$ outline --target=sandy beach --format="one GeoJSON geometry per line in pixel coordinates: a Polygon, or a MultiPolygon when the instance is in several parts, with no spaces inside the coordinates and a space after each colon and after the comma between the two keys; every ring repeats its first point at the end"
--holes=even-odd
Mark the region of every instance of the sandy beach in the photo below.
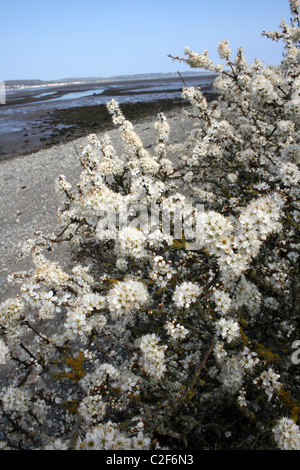
{"type": "MultiPolygon", "coordinates": [[[[1,207],[0,252],[0,297],[1,301],[12,295],[15,289],[7,283],[7,276],[12,272],[25,270],[31,267],[30,259],[19,259],[20,246],[25,237],[32,238],[36,230],[47,234],[59,229],[57,218],[57,209],[60,204],[59,198],[55,191],[55,179],[62,173],[71,184],[76,184],[81,170],[78,154],[87,142],[87,135],[66,143],[62,143],[36,152],[0,160],[0,203],[1,207]]],[[[193,120],[187,117],[181,109],[173,109],[166,113],[171,127],[170,142],[182,142],[193,125],[193,120]]],[[[142,117],[135,125],[135,130],[141,137],[145,146],[151,151],[151,145],[155,143],[156,133],[154,128],[155,116],[142,117]]],[[[122,147],[119,131],[115,128],[107,131],[116,149],[121,151],[122,147]]],[[[61,260],[63,265],[68,262],[66,253],[61,253],[61,260]]],[[[95,133],[100,136],[104,131],[95,133]]]]}

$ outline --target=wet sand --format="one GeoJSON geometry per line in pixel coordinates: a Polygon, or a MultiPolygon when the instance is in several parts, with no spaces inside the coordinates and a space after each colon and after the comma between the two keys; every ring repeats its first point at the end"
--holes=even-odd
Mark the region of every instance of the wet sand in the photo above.
{"type": "MultiPolygon", "coordinates": [[[[1,136],[0,149],[0,160],[33,153],[63,143],[75,140],[94,132],[102,132],[108,129],[113,129],[111,118],[107,110],[105,105],[73,107],[65,109],[59,109],[45,114],[37,111],[31,114],[30,119],[36,121],[30,128],[26,128],[1,136]]],[[[122,105],[122,109],[127,118],[135,122],[147,116],[153,116],[159,112],[164,112],[174,109],[183,107],[185,103],[181,100],[159,100],[149,103],[127,103],[122,105]]]]}
{"type": "MultiPolygon", "coordinates": [[[[188,104],[181,99],[182,80],[171,78],[173,79],[133,80],[93,83],[86,83],[48,87],[41,89],[29,89],[7,92],[7,103],[0,106],[0,116],[1,126],[5,125],[5,132],[1,131],[0,136],[0,160],[36,152],[61,143],[65,143],[87,135],[92,132],[101,132],[107,129],[112,129],[111,117],[106,109],[106,103],[113,98],[117,99],[120,103],[126,117],[136,123],[142,118],[153,116],[159,112],[165,112],[175,109],[180,109],[188,104]],[[87,94],[88,96],[75,99],[74,96],[87,94]]],[[[205,76],[191,77],[191,84],[198,83],[203,91],[210,99],[214,97],[211,84],[213,79],[205,76]]]]}

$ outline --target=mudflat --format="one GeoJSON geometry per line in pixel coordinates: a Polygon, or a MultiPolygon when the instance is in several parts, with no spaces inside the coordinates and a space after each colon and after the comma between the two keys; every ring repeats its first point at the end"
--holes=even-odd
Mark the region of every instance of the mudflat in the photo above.
{"type": "Polygon", "coordinates": [[[167,111],[180,108],[187,103],[181,98],[183,82],[188,86],[199,86],[203,92],[211,99],[214,93],[213,87],[214,75],[200,73],[186,76],[180,78],[178,74],[168,77],[150,77],[142,79],[107,80],[58,84],[50,84],[26,88],[12,88],[7,90],[6,102],[0,105],[0,160],[16,155],[33,153],[43,148],[48,148],[59,143],[71,141],[84,136],[89,132],[99,132],[113,127],[110,116],[106,108],[106,103],[113,98],[118,100],[127,118],[132,121],[137,121],[142,117],[146,117],[155,112],[167,111]]]}

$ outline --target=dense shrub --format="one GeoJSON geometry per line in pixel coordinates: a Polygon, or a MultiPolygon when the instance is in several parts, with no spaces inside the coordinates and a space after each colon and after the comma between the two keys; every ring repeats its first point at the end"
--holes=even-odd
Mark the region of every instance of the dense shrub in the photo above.
{"type": "Polygon", "coordinates": [[[185,48],[185,56],[173,58],[218,74],[214,84],[219,99],[208,103],[199,88],[183,87],[183,98],[193,105],[194,128],[183,144],[168,145],[169,125],[165,115],[159,114],[156,124],[157,136],[153,154],[144,145],[114,99],[107,106],[114,124],[119,127],[124,143],[124,153],[118,156],[108,136],[91,136],[81,155],[82,172],[77,186],[72,188],[63,175],[56,182],[63,201],[58,213],[63,229],[55,236],[38,235],[24,243],[23,256],[31,254],[34,266],[30,272],[13,273],[9,281],[20,283],[19,295],[0,304],[0,361],[11,371],[0,392],[2,448],[14,449],[300,449],[298,381],[299,377],[299,222],[300,58],[299,0],[290,0],[292,18],[289,24],[282,20],[279,32],[263,32],[269,39],[283,41],[285,49],[281,66],[268,66],[257,60],[248,65],[241,47],[233,59],[227,40],[222,40],[218,49],[223,65],[211,62],[206,51],[200,54],[185,48]],[[60,242],[72,250],[76,264],[67,271],[47,256],[60,242]]]}

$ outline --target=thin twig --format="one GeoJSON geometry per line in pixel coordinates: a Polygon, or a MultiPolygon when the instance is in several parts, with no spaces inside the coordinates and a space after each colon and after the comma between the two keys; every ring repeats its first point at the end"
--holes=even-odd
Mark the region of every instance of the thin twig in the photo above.
{"type": "Polygon", "coordinates": [[[184,401],[186,397],[190,392],[194,386],[201,372],[205,366],[210,355],[214,347],[215,341],[213,340],[204,357],[198,368],[197,368],[193,377],[190,383],[187,387],[185,391],[179,400],[179,404],[184,401]]]}
{"type": "Polygon", "coordinates": [[[177,72],[181,79],[183,83],[184,87],[188,87],[187,86],[182,76],[178,70],[177,72]]]}

